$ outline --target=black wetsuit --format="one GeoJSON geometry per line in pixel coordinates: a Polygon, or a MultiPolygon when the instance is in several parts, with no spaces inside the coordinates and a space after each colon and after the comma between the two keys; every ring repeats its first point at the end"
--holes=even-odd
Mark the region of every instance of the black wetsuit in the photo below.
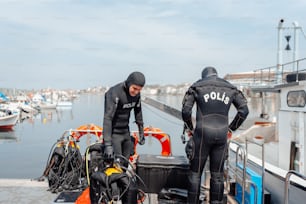
{"type": "Polygon", "coordinates": [[[191,121],[192,109],[195,101],[197,105],[196,114],[196,123],[193,137],[195,146],[194,151],[194,158],[190,160],[190,168],[188,192],[188,203],[195,204],[199,202],[200,185],[203,169],[208,156],[210,157],[210,170],[211,174],[210,195],[210,199],[211,203],[221,203],[223,198],[223,169],[224,161],[227,149],[227,135],[228,129],[235,130],[239,127],[246,118],[248,114],[247,102],[242,93],[235,87],[228,82],[217,77],[216,73],[211,76],[203,78],[192,85],[186,93],[183,103],[182,112],[182,116],[184,121],[189,128],[193,131],[192,119],[191,121]],[[228,113],[232,103],[238,111],[233,121],[228,126],[228,113]]]}
{"type": "MultiPolygon", "coordinates": [[[[128,161],[131,154],[133,145],[130,134],[129,123],[131,110],[134,109],[135,119],[138,126],[139,134],[139,140],[138,142],[141,146],[145,143],[143,127],[143,123],[140,92],[145,83],[145,76],[140,72],[135,71],[131,73],[125,81],[110,88],[105,94],[104,120],[103,125],[104,153],[104,158],[112,159],[113,154],[125,156],[126,160],[120,162],[123,166],[128,167],[128,161]]],[[[129,184],[127,189],[119,183],[120,188],[127,190],[122,196],[122,204],[137,204],[137,194],[135,190],[135,182],[131,181],[129,184]]]]}
{"type": "Polygon", "coordinates": [[[136,123],[139,125],[143,125],[142,111],[141,106],[140,93],[134,97],[129,95],[128,90],[127,83],[123,82],[116,85],[112,87],[106,92],[105,97],[105,104],[103,128],[103,134],[105,145],[112,145],[116,155],[122,155],[128,159],[132,150],[132,144],[130,134],[129,125],[130,113],[133,108],[134,110],[136,123]]]}

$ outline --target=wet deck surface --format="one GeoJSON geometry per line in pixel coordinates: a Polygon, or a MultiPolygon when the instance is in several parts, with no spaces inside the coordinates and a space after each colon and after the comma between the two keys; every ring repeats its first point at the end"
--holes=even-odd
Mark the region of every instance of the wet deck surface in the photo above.
{"type": "MultiPolygon", "coordinates": [[[[19,203],[26,204],[55,204],[55,200],[59,194],[55,194],[48,191],[48,184],[46,181],[42,182],[35,181],[28,179],[0,179],[0,204],[15,204],[19,203]]],[[[157,194],[150,194],[150,199],[146,197],[144,204],[158,204],[157,194]]],[[[228,203],[236,203],[232,198],[228,199],[228,203]]],[[[205,204],[209,202],[203,202],[205,204]]]]}
{"type": "MultiPolygon", "coordinates": [[[[46,181],[42,182],[35,181],[28,179],[0,179],[0,204],[16,204],[20,203],[25,204],[53,204],[55,199],[57,198],[59,194],[55,194],[48,191],[48,184],[46,181]]],[[[157,195],[150,195],[151,204],[157,204],[157,195]]],[[[149,204],[147,197],[145,204],[149,204]]]]}
{"type": "Polygon", "coordinates": [[[53,203],[53,201],[56,197],[58,195],[54,194],[53,194],[48,191],[47,192],[48,186],[47,182],[42,182],[32,181],[29,179],[0,179],[0,203],[7,204],[15,203],[34,204],[40,204],[53,203]]]}

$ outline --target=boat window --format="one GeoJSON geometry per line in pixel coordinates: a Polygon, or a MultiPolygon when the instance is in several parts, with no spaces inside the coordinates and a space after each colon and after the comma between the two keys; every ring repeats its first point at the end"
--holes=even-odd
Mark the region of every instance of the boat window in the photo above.
{"type": "Polygon", "coordinates": [[[306,92],[304,90],[300,90],[298,91],[290,91],[287,96],[287,103],[289,107],[305,107],[306,103],[306,92]]]}

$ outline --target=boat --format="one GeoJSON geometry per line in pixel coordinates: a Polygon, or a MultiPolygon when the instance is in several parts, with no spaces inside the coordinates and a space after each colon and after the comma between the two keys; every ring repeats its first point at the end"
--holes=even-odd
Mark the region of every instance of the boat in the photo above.
{"type": "Polygon", "coordinates": [[[17,122],[19,116],[16,114],[9,114],[8,112],[4,111],[0,111],[0,128],[1,130],[6,129],[12,129],[13,127],[17,122]]]}
{"type": "Polygon", "coordinates": [[[53,103],[45,101],[44,102],[40,102],[38,105],[39,109],[54,109],[58,106],[57,105],[56,103],[53,103]]]}
{"type": "Polygon", "coordinates": [[[253,77],[249,79],[253,82],[246,85],[252,93],[259,93],[262,103],[262,112],[258,118],[253,120],[253,124],[245,130],[237,132],[229,142],[229,157],[227,165],[227,173],[231,179],[236,180],[238,189],[241,193],[235,198],[240,202],[244,202],[265,203],[269,202],[274,203],[304,203],[306,199],[306,170],[305,166],[306,158],[305,148],[306,142],[305,138],[306,132],[305,122],[306,114],[306,69],[302,66],[306,63],[306,58],[297,59],[297,46],[294,46],[293,57],[293,62],[282,63],[282,33],[284,29],[290,29],[294,30],[294,41],[298,43],[298,35],[297,31],[300,29],[306,38],[305,34],[297,22],[294,22],[292,28],[283,26],[285,20],[281,19],[278,25],[278,42],[277,65],[266,68],[258,69],[253,71],[253,77]],[[276,102],[273,104],[276,108],[275,115],[271,118],[267,113],[267,109],[272,108],[265,106],[268,95],[274,95],[276,102]]]}
{"type": "Polygon", "coordinates": [[[71,101],[58,101],[57,104],[56,108],[71,108],[73,104],[72,103],[71,101]]]}
{"type": "Polygon", "coordinates": [[[7,102],[6,104],[2,104],[2,106],[1,107],[9,110],[14,114],[20,115],[19,116],[19,121],[22,121],[26,119],[31,118],[37,114],[38,114],[38,110],[32,107],[31,105],[24,102],[7,102]]]}
{"type": "MultiPolygon", "coordinates": [[[[287,79],[281,83],[270,85],[250,87],[253,92],[270,93],[276,94],[276,106],[278,107],[275,118],[271,121],[266,120],[254,121],[254,124],[246,130],[238,133],[234,136],[234,140],[230,141],[230,152],[241,155],[244,159],[243,164],[243,169],[240,165],[240,170],[255,170],[262,180],[260,188],[265,189],[270,193],[270,198],[272,203],[281,203],[285,200],[286,203],[302,203],[306,200],[306,196],[305,192],[306,188],[306,174],[305,163],[306,159],[305,148],[306,142],[305,138],[306,132],[305,126],[306,110],[305,106],[306,104],[306,80],[301,76],[306,76],[302,69],[299,72],[289,73],[290,72],[282,73],[282,78],[287,79]],[[292,76],[296,80],[291,80],[292,76]],[[287,193],[290,188],[290,194],[287,193]],[[238,144],[235,140],[240,141],[238,144]]],[[[259,200],[264,199],[264,191],[258,191],[256,196],[259,200]]],[[[248,178],[240,184],[246,188],[248,178]]],[[[236,161],[233,158],[231,166],[235,166],[236,161]]],[[[298,63],[302,61],[299,60],[293,63],[298,63]]],[[[240,171],[244,174],[247,172],[240,171]]],[[[265,94],[261,94],[263,97],[265,94]]]]}
{"type": "Polygon", "coordinates": [[[57,101],[57,108],[72,108],[73,103],[72,102],[71,97],[68,97],[67,94],[64,94],[60,95],[57,101]]]}

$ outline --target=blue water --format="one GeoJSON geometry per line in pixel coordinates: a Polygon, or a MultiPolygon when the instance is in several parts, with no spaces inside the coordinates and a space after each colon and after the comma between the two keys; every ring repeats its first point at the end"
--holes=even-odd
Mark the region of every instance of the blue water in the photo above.
{"type": "MultiPolygon", "coordinates": [[[[0,178],[38,178],[44,171],[49,154],[53,144],[59,139],[66,130],[74,129],[82,125],[91,123],[102,126],[104,106],[104,95],[100,94],[84,94],[74,101],[72,109],[45,110],[32,119],[28,119],[16,125],[13,131],[9,132],[0,132],[0,160],[1,164],[0,173],[0,178]]],[[[181,138],[183,123],[179,120],[143,103],[143,115],[145,126],[150,126],[157,127],[170,135],[173,155],[185,155],[184,150],[184,146],[181,142],[181,138]]],[[[147,137],[146,144],[142,146],[138,145],[137,150],[138,153],[155,154],[160,154],[161,150],[160,144],[155,138],[147,137]]],[[[152,97],[181,110],[182,96],[170,96],[158,96],[152,97]]],[[[260,102],[256,101],[249,102],[250,114],[249,118],[260,114],[261,110],[260,102]]],[[[96,139],[92,139],[88,142],[83,136],[80,143],[82,154],[84,154],[87,144],[93,143],[96,139]]],[[[130,123],[131,130],[138,130],[134,122],[134,116],[132,112],[130,123]]],[[[231,118],[236,113],[234,109],[230,112],[231,118]]]]}

